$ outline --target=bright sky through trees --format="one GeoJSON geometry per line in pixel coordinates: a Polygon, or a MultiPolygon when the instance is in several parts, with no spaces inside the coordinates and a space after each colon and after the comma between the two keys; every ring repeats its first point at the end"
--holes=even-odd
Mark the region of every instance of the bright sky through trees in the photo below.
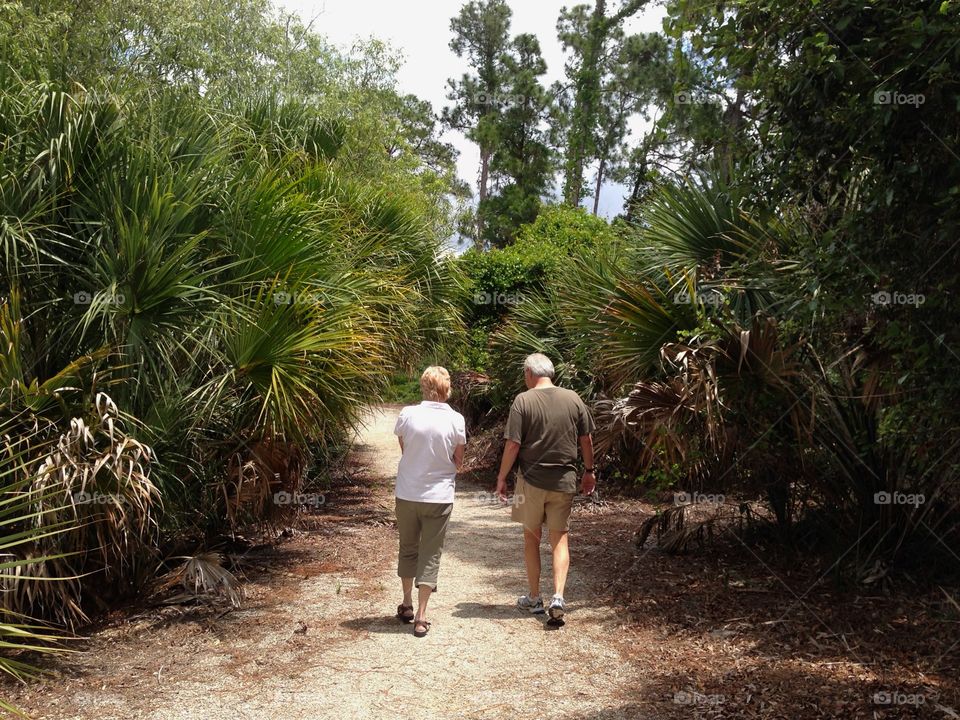
{"type": "MultiPolygon", "coordinates": [[[[447,45],[452,37],[449,20],[461,10],[462,0],[414,0],[408,3],[392,0],[284,0],[279,3],[283,8],[299,13],[307,22],[314,20],[314,29],[338,46],[347,47],[357,38],[377,37],[405,53],[405,64],[398,73],[400,89],[430,101],[436,113],[446,104],[447,78],[459,76],[467,70],[466,62],[457,58],[447,45]]],[[[525,0],[512,2],[511,34],[532,33],[538,37],[549,70],[543,80],[545,86],[564,78],[563,66],[564,58],[556,31],[556,22],[562,7],[577,4],[568,0],[525,0]]],[[[467,181],[475,193],[479,150],[459,132],[448,131],[444,138],[460,151],[458,166],[460,176],[467,181]]],[[[625,22],[624,29],[628,32],[654,32],[660,30],[664,11],[662,6],[652,5],[625,22]]],[[[623,186],[607,183],[601,195],[600,215],[612,217],[622,211],[626,190],[623,186]]],[[[636,134],[644,125],[641,118],[635,118],[631,126],[636,134]]],[[[593,198],[585,198],[584,204],[589,205],[593,198]]]]}

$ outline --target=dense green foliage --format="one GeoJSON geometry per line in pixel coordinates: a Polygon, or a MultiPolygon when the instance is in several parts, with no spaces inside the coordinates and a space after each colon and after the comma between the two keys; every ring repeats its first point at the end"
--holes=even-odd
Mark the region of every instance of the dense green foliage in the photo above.
{"type": "Polygon", "coordinates": [[[337,171],[335,130],[316,125],[314,115],[290,104],[258,104],[223,112],[161,93],[149,105],[108,93],[63,92],[28,86],[5,92],[5,121],[34,131],[12,133],[2,156],[5,214],[4,253],[4,343],[10,350],[4,362],[7,413],[31,409],[63,414],[65,381],[46,388],[47,379],[85,372],[98,375],[122,410],[145,423],[143,434],[162,459],[153,475],[166,496],[183,495],[167,512],[212,519],[223,514],[204,506],[203,497],[227,454],[268,438],[311,443],[335,435],[384,387],[385,372],[413,359],[433,317],[422,308],[435,306],[444,291],[436,260],[439,243],[413,201],[398,193],[356,184],[337,171]],[[229,444],[214,454],[194,441],[211,433],[229,444]]]}
{"type": "Polygon", "coordinates": [[[615,247],[618,237],[606,221],[587,214],[584,210],[557,205],[545,207],[533,223],[520,226],[517,240],[509,246],[485,251],[472,249],[463,254],[456,263],[458,273],[462,276],[463,295],[462,318],[471,331],[461,362],[476,370],[487,370],[502,365],[500,358],[490,355],[488,348],[489,334],[516,308],[523,305],[525,300],[543,294],[548,286],[559,277],[562,267],[573,256],[582,252],[592,252],[615,247]]]}
{"type": "MultiPolygon", "coordinates": [[[[451,207],[463,184],[454,178],[454,149],[440,141],[430,104],[395,92],[395,54],[375,40],[343,56],[294,18],[274,15],[268,3],[244,0],[226,6],[201,1],[174,5],[135,1],[77,8],[57,3],[0,3],[0,394],[0,471],[5,493],[5,553],[0,630],[13,646],[45,641],[24,623],[21,613],[72,627],[153,579],[157,568],[178,565],[168,554],[181,555],[244,523],[285,521],[300,508],[276,499],[323,481],[324,460],[349,432],[365,407],[386,392],[392,375],[406,369],[460,326],[452,304],[455,289],[440,257],[452,227],[451,207]]],[[[29,666],[5,659],[0,670],[26,675],[29,666]]],[[[185,577],[210,558],[191,559],[185,577]]],[[[204,576],[231,578],[217,567],[204,576]]]]}
{"type": "MultiPolygon", "coordinates": [[[[924,558],[929,575],[941,571],[960,541],[958,433],[960,326],[953,283],[960,236],[960,8],[953,2],[669,1],[663,33],[628,35],[623,24],[646,3],[596,1],[563,9],[556,28],[566,56],[566,80],[547,89],[539,39],[510,33],[511,7],[502,0],[471,0],[451,22],[451,49],[470,69],[451,85],[441,122],[428,103],[396,90],[397,54],[375,39],[341,53],[300,21],[259,0],[71,4],[0,2],[0,470],[5,495],[0,632],[14,644],[49,641],[20,612],[71,625],[142,585],[164,561],[173,540],[187,549],[228,529],[290,517],[273,496],[319,483],[327,459],[371,401],[411,401],[418,393],[411,371],[429,358],[480,382],[490,414],[501,413],[520,386],[523,356],[540,350],[555,359],[559,381],[591,401],[598,421],[598,463],[606,473],[663,487],[736,494],[740,521],[762,524],[790,547],[818,548],[871,583],[893,566],[924,558]],[[469,190],[455,175],[456,151],[440,137],[441,124],[462,130],[480,148],[479,197],[472,215],[453,217],[469,190]],[[629,185],[623,217],[611,224],[595,216],[607,177],[629,185]],[[459,258],[441,252],[456,228],[475,245],[459,258]],[[564,205],[551,202],[555,179],[562,176],[564,205]],[[628,129],[639,116],[650,122],[633,141],[628,129]],[[582,208],[593,170],[593,216],[582,208]]],[[[19,676],[31,668],[7,657],[0,670],[19,676]]]]}
{"type": "MultiPolygon", "coordinates": [[[[663,37],[644,41],[662,49],[634,59],[653,71],[643,84],[658,119],[635,147],[623,153],[614,176],[632,183],[625,218],[630,226],[612,252],[576,251],[550,276],[533,250],[481,261],[465,258],[473,274],[491,287],[537,287],[499,315],[490,335],[490,370],[503,399],[519,386],[518,367],[525,353],[541,350],[557,359],[560,379],[593,400],[601,426],[600,441],[608,471],[644,478],[673,478],[681,487],[761,497],[782,540],[824,544],[866,578],[895,562],[910,563],[923,551],[930,574],[949,567],[958,532],[956,504],[960,496],[956,364],[958,342],[951,281],[958,245],[960,47],[954,42],[959,10],[953,3],[792,5],[756,1],[710,5],[670,2],[663,37]],[[842,554],[854,545],[857,558],[842,554]]],[[[580,63],[582,107],[595,107],[599,75],[590,72],[590,37],[599,38],[608,9],[600,2],[568,11],[563,26],[580,63]]],[[[567,200],[583,192],[581,162],[599,149],[583,117],[567,113],[567,200]]]]}

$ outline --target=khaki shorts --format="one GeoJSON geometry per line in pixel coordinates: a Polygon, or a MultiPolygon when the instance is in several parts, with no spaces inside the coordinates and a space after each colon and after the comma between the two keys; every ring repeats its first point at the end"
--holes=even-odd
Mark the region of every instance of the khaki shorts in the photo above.
{"type": "Polygon", "coordinates": [[[539,530],[545,523],[549,531],[567,531],[573,500],[575,494],[541,489],[525,482],[518,472],[511,513],[512,520],[523,524],[526,529],[539,530]]]}

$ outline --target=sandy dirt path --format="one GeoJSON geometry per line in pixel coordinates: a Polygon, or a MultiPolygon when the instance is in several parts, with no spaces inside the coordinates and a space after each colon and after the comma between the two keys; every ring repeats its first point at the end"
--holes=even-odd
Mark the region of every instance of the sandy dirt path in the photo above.
{"type": "MultiPolygon", "coordinates": [[[[572,568],[567,584],[568,622],[564,628],[548,628],[543,618],[519,611],[514,605],[517,595],[524,593],[526,582],[522,561],[522,530],[509,520],[509,512],[489,501],[490,493],[477,487],[459,487],[441,565],[437,591],[431,599],[429,615],[433,625],[426,639],[412,638],[411,627],[390,619],[372,622],[365,637],[355,645],[342,648],[343,676],[327,687],[322,707],[343,706],[359,717],[412,717],[513,718],[522,717],[605,718],[636,717],[618,712],[627,694],[628,668],[606,633],[613,631],[609,608],[590,608],[590,593],[582,581],[581,569],[572,568]],[[351,664],[365,673],[362,678],[350,675],[351,664]],[[374,667],[383,669],[386,673],[365,674],[374,667]]],[[[395,409],[375,414],[356,451],[377,478],[392,483],[400,453],[394,433],[395,409]]],[[[400,600],[399,583],[392,563],[383,577],[383,594],[370,598],[369,613],[391,611],[400,600]]],[[[548,545],[544,539],[543,591],[548,597],[552,588],[548,545]]]]}
{"type": "MultiPolygon", "coordinates": [[[[593,606],[582,568],[573,566],[567,585],[568,621],[564,628],[548,628],[542,618],[515,609],[514,601],[525,588],[520,528],[477,487],[460,487],[440,569],[439,590],[430,601],[432,628],[426,639],[413,638],[412,628],[391,617],[401,596],[395,570],[396,534],[388,522],[392,509],[392,487],[400,451],[393,433],[396,407],[373,412],[353,451],[353,461],[365,466],[384,520],[365,526],[336,529],[357,535],[357,545],[366,548],[364,557],[325,557],[323,542],[300,548],[296,563],[284,563],[288,577],[257,578],[248,585],[249,601],[238,611],[199,618],[137,619],[93,633],[79,655],[57,671],[57,677],[12,698],[36,718],[64,720],[286,719],[343,718],[501,718],[538,717],[604,720],[640,717],[637,706],[627,701],[635,678],[611,638],[617,624],[609,606],[593,606]]],[[[549,595],[550,562],[544,543],[544,593],[549,595]]]]}

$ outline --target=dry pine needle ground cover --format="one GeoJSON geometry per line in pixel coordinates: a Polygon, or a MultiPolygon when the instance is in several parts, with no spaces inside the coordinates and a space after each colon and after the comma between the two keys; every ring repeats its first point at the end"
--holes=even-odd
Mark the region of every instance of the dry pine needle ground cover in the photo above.
{"type": "MultiPolygon", "coordinates": [[[[595,720],[626,718],[790,718],[959,717],[960,611],[952,602],[957,590],[895,591],[888,595],[835,587],[826,569],[778,555],[774,548],[747,545],[722,528],[712,542],[681,555],[668,555],[651,540],[636,548],[635,531],[659,507],[635,498],[606,496],[600,504],[577,501],[571,534],[573,565],[568,584],[569,623],[557,630],[511,606],[524,587],[519,530],[490,499],[498,444],[494,437],[478,438],[470,472],[462,479],[431,614],[435,627],[420,641],[391,616],[398,601],[391,486],[398,456],[392,429],[397,407],[373,415],[353,450],[351,479],[331,489],[321,513],[307,517],[280,542],[253,547],[242,559],[246,598],[241,607],[160,605],[120,608],[88,630],[74,646],[79,652],[53,665],[51,678],[22,688],[6,681],[3,692],[33,717],[47,719],[297,718],[356,717],[516,718],[517,713],[595,720]]],[[[549,559],[544,551],[544,577],[550,577],[549,559]]]]}

